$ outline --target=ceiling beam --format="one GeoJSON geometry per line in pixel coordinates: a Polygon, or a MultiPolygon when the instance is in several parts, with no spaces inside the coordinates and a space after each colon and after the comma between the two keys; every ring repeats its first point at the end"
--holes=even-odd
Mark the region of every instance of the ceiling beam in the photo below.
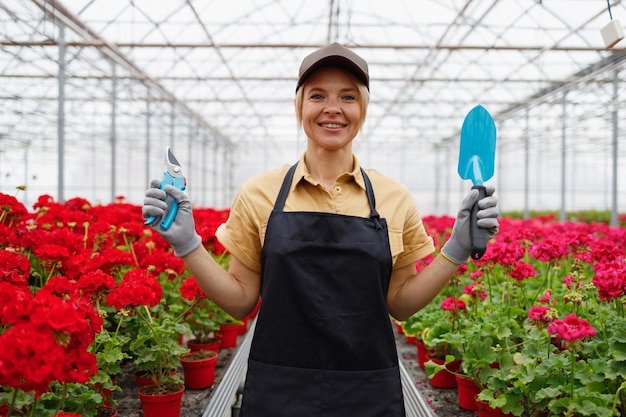
{"type": "MultiPolygon", "coordinates": [[[[210,42],[198,43],[179,42],[175,43],[145,43],[125,42],[115,43],[96,40],[92,41],[65,41],[66,47],[93,47],[114,46],[118,48],[149,48],[194,49],[198,48],[243,49],[313,49],[322,46],[315,44],[218,44],[210,42]]],[[[406,45],[402,44],[392,45],[384,44],[362,45],[351,45],[350,49],[361,49],[430,50],[434,49],[451,51],[474,50],[485,51],[489,50],[498,51],[531,51],[592,52],[609,51],[604,47],[582,46],[556,46],[548,48],[534,45],[448,45],[442,44],[435,46],[426,44],[416,45],[406,45]]],[[[38,47],[57,46],[58,42],[54,40],[34,41],[14,41],[5,39],[0,41],[0,46],[38,47]]],[[[612,48],[609,52],[618,53],[626,53],[626,48],[612,48]]]]}

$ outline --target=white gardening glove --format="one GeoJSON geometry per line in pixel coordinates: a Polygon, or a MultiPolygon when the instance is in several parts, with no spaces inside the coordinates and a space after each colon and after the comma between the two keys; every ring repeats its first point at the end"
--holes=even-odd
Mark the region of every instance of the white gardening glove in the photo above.
{"type": "Polygon", "coordinates": [[[486,242],[493,238],[497,233],[499,228],[499,224],[497,219],[499,215],[498,200],[493,195],[496,189],[492,186],[485,186],[485,196],[479,200],[479,189],[472,189],[463,200],[453,227],[452,233],[450,238],[443,247],[441,251],[444,256],[450,260],[458,264],[465,264],[471,255],[473,259],[479,259],[482,255],[486,246],[486,242]],[[471,220],[471,212],[477,201],[476,224],[478,232],[483,232],[485,240],[482,242],[483,248],[477,247],[473,247],[472,243],[471,220]]]}
{"type": "Polygon", "coordinates": [[[160,190],[160,180],[154,178],[151,182],[150,187],[145,193],[145,197],[144,204],[142,208],[142,215],[145,220],[153,216],[156,220],[151,223],[151,227],[155,230],[171,245],[174,250],[174,254],[178,257],[184,257],[190,253],[203,243],[201,238],[196,231],[193,217],[191,204],[186,194],[181,190],[171,185],[165,185],[164,190],[160,190]],[[178,202],[178,211],[170,227],[165,231],[161,226],[161,221],[165,216],[174,201],[178,202]]]}

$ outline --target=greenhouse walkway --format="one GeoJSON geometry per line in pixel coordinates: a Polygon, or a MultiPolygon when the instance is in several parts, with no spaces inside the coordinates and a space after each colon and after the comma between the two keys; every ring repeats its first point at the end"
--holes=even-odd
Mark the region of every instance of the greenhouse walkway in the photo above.
{"type": "MultiPolygon", "coordinates": [[[[255,320],[249,324],[249,328],[222,380],[213,393],[202,417],[238,417],[239,409],[241,402],[241,395],[247,367],[247,361],[256,322],[255,320]]],[[[419,392],[411,374],[404,363],[403,359],[399,356],[400,371],[406,411],[406,417],[436,417],[431,408],[419,392]]]]}

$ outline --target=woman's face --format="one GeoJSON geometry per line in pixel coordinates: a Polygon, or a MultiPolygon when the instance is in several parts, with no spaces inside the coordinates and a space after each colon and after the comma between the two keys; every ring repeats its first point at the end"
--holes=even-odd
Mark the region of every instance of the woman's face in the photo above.
{"type": "Polygon", "coordinates": [[[314,142],[318,146],[328,150],[335,150],[348,146],[358,133],[362,124],[362,111],[359,91],[350,75],[340,68],[328,67],[321,68],[311,75],[303,85],[302,120],[302,126],[309,140],[314,142]]]}

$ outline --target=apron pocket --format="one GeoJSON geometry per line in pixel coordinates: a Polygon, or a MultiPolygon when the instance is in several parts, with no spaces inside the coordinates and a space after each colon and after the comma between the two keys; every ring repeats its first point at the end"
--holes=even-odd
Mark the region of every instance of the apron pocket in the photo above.
{"type": "Polygon", "coordinates": [[[325,371],[323,387],[323,406],[322,415],[326,417],[343,417],[348,416],[371,417],[404,417],[405,413],[400,376],[398,366],[388,369],[364,371],[325,371]]]}
{"type": "Polygon", "coordinates": [[[248,368],[242,400],[241,417],[311,417],[324,416],[320,412],[321,407],[320,400],[322,377],[322,373],[317,369],[296,368],[272,365],[249,360],[248,368]]]}
{"type": "Polygon", "coordinates": [[[380,370],[360,371],[338,371],[288,367],[272,365],[249,359],[241,412],[240,417],[344,417],[348,416],[371,417],[405,417],[402,389],[398,367],[380,370]]]}

